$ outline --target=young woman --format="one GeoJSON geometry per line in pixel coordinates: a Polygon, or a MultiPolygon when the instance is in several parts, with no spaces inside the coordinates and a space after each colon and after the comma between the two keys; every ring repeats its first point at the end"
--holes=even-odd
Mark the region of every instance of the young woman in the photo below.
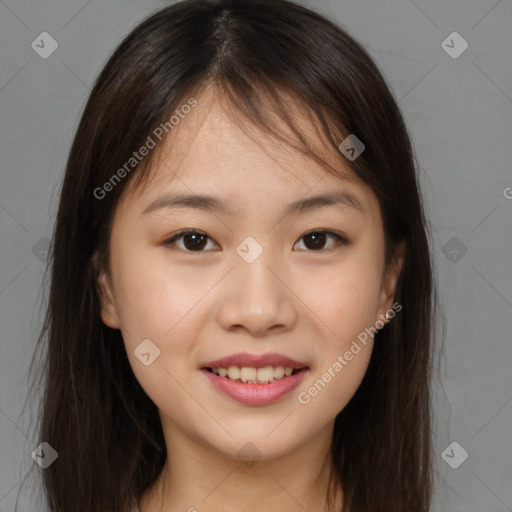
{"type": "Polygon", "coordinates": [[[382,75],[366,51],[339,26],[307,8],[285,0],[189,0],[166,7],[137,26],[113,54],[93,87],[71,149],[62,188],[51,253],[51,285],[47,316],[38,345],[45,350],[45,387],[39,435],[59,456],[41,475],[52,512],[283,511],[428,512],[432,491],[431,398],[430,386],[435,304],[430,248],[412,146],[402,116],[382,75]]]}

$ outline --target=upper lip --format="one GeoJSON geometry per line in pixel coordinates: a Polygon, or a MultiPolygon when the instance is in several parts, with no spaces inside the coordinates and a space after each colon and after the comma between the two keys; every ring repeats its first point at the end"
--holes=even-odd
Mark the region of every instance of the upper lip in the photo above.
{"type": "Polygon", "coordinates": [[[228,368],[231,366],[246,367],[261,368],[267,366],[277,366],[290,367],[296,369],[307,367],[306,363],[299,362],[281,354],[275,353],[270,353],[257,355],[248,353],[239,353],[228,356],[202,364],[200,368],[228,368]]]}

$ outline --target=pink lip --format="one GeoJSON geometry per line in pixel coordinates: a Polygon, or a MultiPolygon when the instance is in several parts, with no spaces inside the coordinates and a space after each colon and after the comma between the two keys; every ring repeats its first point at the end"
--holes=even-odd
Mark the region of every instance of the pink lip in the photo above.
{"type": "Polygon", "coordinates": [[[201,368],[228,368],[231,366],[261,368],[267,366],[277,366],[290,367],[296,369],[307,367],[306,363],[299,362],[278,353],[271,353],[259,355],[255,355],[247,353],[238,353],[220,359],[201,364],[201,368]]]}
{"type": "Polygon", "coordinates": [[[202,367],[201,371],[215,388],[237,401],[247,405],[262,405],[272,403],[277,401],[297,387],[309,372],[309,368],[303,368],[293,375],[268,384],[252,384],[239,382],[223,377],[218,376],[202,367]]]}

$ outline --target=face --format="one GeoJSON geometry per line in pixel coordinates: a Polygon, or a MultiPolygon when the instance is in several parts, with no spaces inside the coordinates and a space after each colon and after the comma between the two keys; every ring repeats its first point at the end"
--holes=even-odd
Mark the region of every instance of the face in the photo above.
{"type": "Polygon", "coordinates": [[[384,267],[384,232],[377,198],[342,161],[343,156],[335,156],[346,178],[335,177],[303,155],[262,134],[250,135],[235,124],[214,95],[207,91],[197,97],[198,104],[170,135],[160,159],[155,161],[150,180],[144,189],[127,188],[117,205],[111,235],[111,275],[99,273],[103,323],[121,331],[129,361],[140,384],[159,409],[165,432],[176,430],[232,459],[248,441],[256,446],[261,457],[271,459],[291,452],[332,427],[335,417],[352,398],[366,372],[373,345],[373,331],[364,331],[376,324],[381,328],[384,314],[392,308],[395,285],[402,261],[399,257],[394,266],[384,267]],[[235,360],[211,364],[219,368],[245,366],[244,379],[277,379],[282,373],[278,367],[258,373],[251,368],[269,366],[297,367],[291,376],[269,383],[233,382],[237,371],[230,368],[227,378],[204,369],[210,362],[236,354],[235,360]],[[215,196],[218,208],[201,203],[173,204],[165,199],[177,194],[215,196]],[[293,205],[324,194],[337,194],[340,202],[313,201],[293,205]],[[249,359],[240,359],[240,353],[249,354],[249,359]]]}

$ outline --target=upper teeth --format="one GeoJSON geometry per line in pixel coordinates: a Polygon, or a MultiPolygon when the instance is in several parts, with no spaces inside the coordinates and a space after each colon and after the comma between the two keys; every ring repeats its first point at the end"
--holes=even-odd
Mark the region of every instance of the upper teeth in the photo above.
{"type": "Polygon", "coordinates": [[[222,377],[226,377],[233,380],[239,380],[245,383],[267,383],[276,381],[292,374],[294,368],[279,366],[268,366],[260,368],[246,367],[231,366],[228,368],[212,368],[212,372],[222,377]]]}

